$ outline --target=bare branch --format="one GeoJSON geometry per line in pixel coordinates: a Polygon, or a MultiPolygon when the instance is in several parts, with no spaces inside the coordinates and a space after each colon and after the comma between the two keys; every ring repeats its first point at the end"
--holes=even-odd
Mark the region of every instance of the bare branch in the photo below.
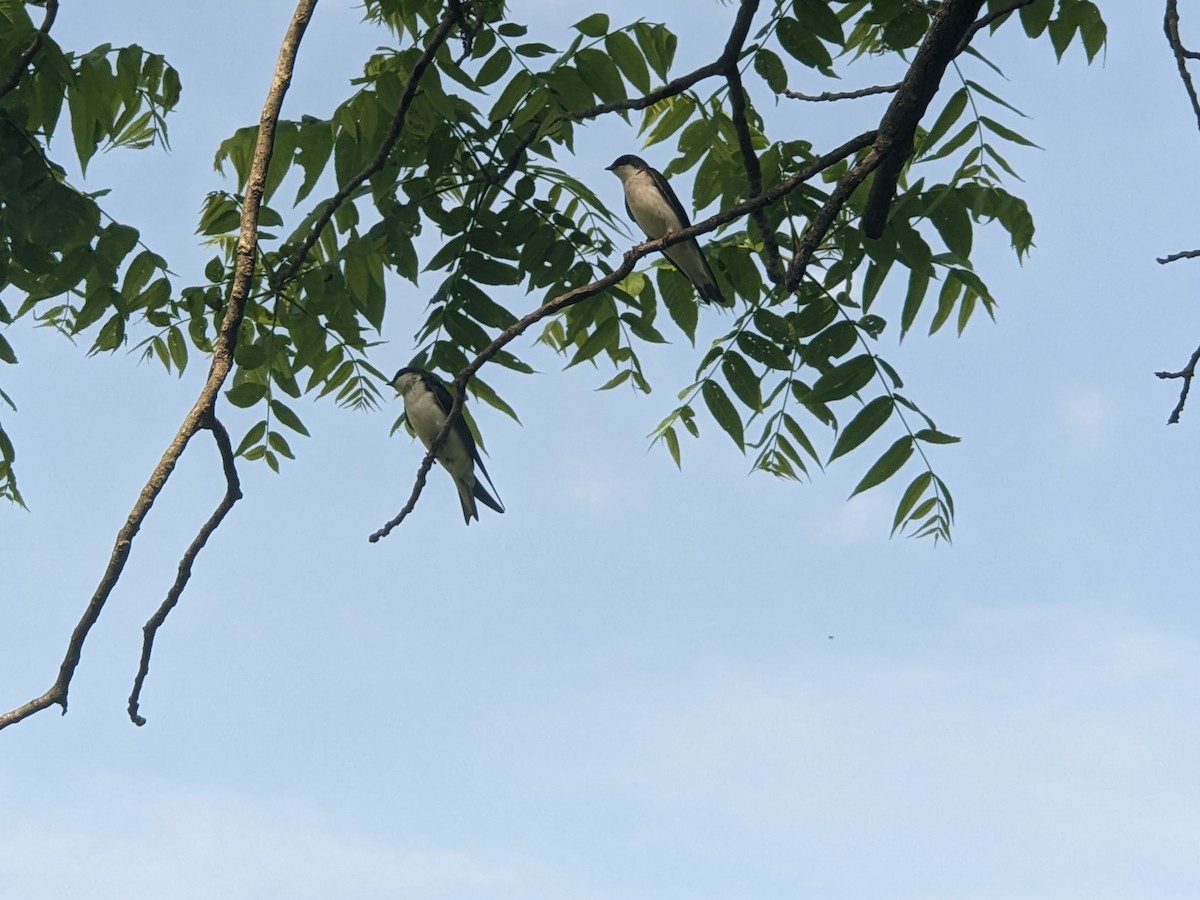
{"type": "Polygon", "coordinates": [[[1200,59],[1200,54],[1190,51],[1184,47],[1179,31],[1179,17],[1176,0],[1167,0],[1164,21],[1164,30],[1169,44],[1175,57],[1180,77],[1184,85],[1190,101],[1200,127],[1200,101],[1190,73],[1187,67],[1187,59],[1200,59]]]}
{"type": "Polygon", "coordinates": [[[226,490],[223,498],[212,515],[204,524],[180,560],[176,579],[163,602],[143,628],[143,647],[138,669],[129,699],[128,710],[131,720],[140,727],[147,722],[139,713],[140,694],[147,675],[156,634],[178,601],[189,580],[194,560],[237,501],[243,497],[232,445],[228,432],[213,414],[201,426],[210,430],[219,449],[226,481],[226,490]]]}
{"type": "MultiPolygon", "coordinates": [[[[1164,18],[1164,31],[1176,61],[1179,74],[1200,128],[1200,100],[1187,65],[1189,59],[1200,59],[1200,53],[1189,50],[1183,45],[1179,30],[1179,17],[1176,0],[1167,0],[1164,18]]],[[[1168,418],[1168,424],[1178,423],[1187,401],[1197,364],[1200,359],[1200,347],[1198,347],[1185,367],[1177,372],[1160,371],[1154,374],[1161,379],[1182,379],[1178,401],[1168,418]]],[[[1157,258],[1157,262],[1164,265],[1182,259],[1200,258],[1200,250],[1188,250],[1157,258]]]]}
{"type": "Polygon", "coordinates": [[[836,163],[871,145],[876,140],[876,132],[870,131],[856,137],[830,152],[815,159],[788,178],[761,194],[661,239],[642,242],[626,253],[621,264],[605,276],[593,282],[567,291],[527,314],[496,337],[455,378],[455,398],[442,429],[432,442],[421,464],[412,493],[400,513],[368,538],[373,544],[388,535],[415,507],[434,459],[459,416],[467,386],[477,371],[499,351],[535,323],[594,296],[615,285],[632,271],[638,260],[650,254],[714,230],[724,224],[739,219],[780,200],[801,185],[836,163]]]}
{"type": "Polygon", "coordinates": [[[854,99],[887,93],[895,93],[901,86],[901,82],[890,85],[879,85],[846,92],[823,92],[817,95],[811,95],[789,90],[784,92],[788,98],[814,102],[834,101],[846,99],[854,99]]]}
{"type": "Polygon", "coordinates": [[[1200,249],[1179,252],[1155,259],[1160,264],[1166,264],[1183,259],[1188,259],[1200,257],[1200,249]]]}
{"type": "Polygon", "coordinates": [[[234,350],[252,280],[257,249],[259,213],[280,110],[291,79],[298,47],[318,0],[299,0],[280,48],[275,73],[265,101],[246,187],[236,254],[235,271],[229,299],[213,350],[210,372],[194,404],[148,480],[116,538],[115,545],[99,585],[72,634],[57,679],[46,693],[22,706],[0,716],[0,730],[52,705],[58,705],[67,712],[69,685],[80,660],[84,642],[121,576],[131,550],[132,542],[192,436],[210,420],[218,393],[232,367],[234,350]]]}
{"type": "Polygon", "coordinates": [[[1178,401],[1168,419],[1168,424],[1175,424],[1179,422],[1181,414],[1185,406],[1197,365],[1200,360],[1200,347],[1198,347],[1183,370],[1173,373],[1162,371],[1154,373],[1159,379],[1182,379],[1182,384],[1178,401]]]}
{"type": "Polygon", "coordinates": [[[900,176],[911,155],[917,126],[940,85],[941,78],[981,9],[984,0],[945,0],[938,9],[908,71],[881,122],[875,148],[879,157],[875,177],[862,214],[862,229],[867,237],[874,239],[882,234],[900,176]]]}
{"type": "Polygon", "coordinates": [[[9,76],[0,85],[0,99],[16,88],[33,58],[41,46],[43,40],[48,34],[55,20],[59,6],[58,0],[47,0],[46,11],[42,24],[35,34],[30,44],[22,53],[9,76]]]}

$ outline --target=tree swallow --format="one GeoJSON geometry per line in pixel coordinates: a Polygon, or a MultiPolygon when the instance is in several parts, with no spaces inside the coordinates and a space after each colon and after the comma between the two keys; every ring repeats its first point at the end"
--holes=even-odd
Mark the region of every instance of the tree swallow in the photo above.
{"type": "MultiPolygon", "coordinates": [[[[639,157],[632,155],[622,155],[606,168],[615,174],[623,184],[627,214],[643,229],[648,238],[657,240],[691,226],[687,214],[665,177],[639,157]]],[[[696,239],[691,239],[666,248],[663,253],[694,285],[702,300],[724,305],[727,301],[718,286],[710,266],[696,239]]]]}
{"type": "MultiPolygon", "coordinates": [[[[499,513],[505,513],[503,505],[488,492],[476,479],[474,470],[477,465],[494,492],[495,488],[485,468],[466,420],[460,415],[439,451],[436,458],[451,476],[457,488],[465,521],[468,526],[472,518],[478,520],[476,499],[499,513]]],[[[390,383],[403,397],[407,422],[427,449],[445,424],[453,399],[446,387],[428,371],[414,367],[407,367],[400,370],[390,383]]]]}

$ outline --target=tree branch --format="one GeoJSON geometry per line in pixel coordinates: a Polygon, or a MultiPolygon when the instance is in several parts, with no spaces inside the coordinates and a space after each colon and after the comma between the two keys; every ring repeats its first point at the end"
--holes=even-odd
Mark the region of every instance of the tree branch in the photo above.
{"type": "MultiPolygon", "coordinates": [[[[747,116],[746,100],[738,60],[759,0],[744,0],[739,16],[723,54],[724,74],[730,90],[731,117],[747,177],[749,197],[755,197],[762,193],[762,177],[759,159],[754,149],[747,116]]],[[[779,285],[783,278],[783,267],[776,235],[762,207],[751,213],[751,218],[762,237],[766,259],[766,272],[772,283],[779,285]]]]}
{"type": "Polygon", "coordinates": [[[879,165],[880,157],[876,148],[872,148],[863,158],[844,175],[815,216],[811,218],[798,244],[789,266],[785,286],[788,291],[795,291],[800,284],[813,255],[819,247],[845,203],[858,187],[879,165]]]}
{"type": "Polygon", "coordinates": [[[1200,249],[1179,252],[1155,259],[1160,264],[1166,264],[1183,259],[1188,259],[1200,257],[1200,249]]]}
{"type": "Polygon", "coordinates": [[[33,58],[41,46],[43,40],[48,34],[55,20],[59,5],[58,0],[47,0],[46,11],[42,24],[35,34],[30,44],[21,55],[13,70],[0,86],[0,99],[16,88],[33,58]]]}
{"type": "Polygon", "coordinates": [[[1014,0],[1009,6],[989,12],[974,22],[963,37],[955,51],[955,57],[963,52],[977,33],[1002,18],[1021,8],[1032,4],[1035,0],[1014,0]]]}
{"type": "Polygon", "coordinates": [[[131,720],[140,727],[147,722],[139,713],[140,694],[148,671],[155,638],[158,630],[177,603],[190,578],[193,563],[196,557],[242,495],[232,444],[228,432],[214,414],[201,425],[211,431],[220,453],[226,481],[226,490],[223,498],[212,515],[204,524],[180,560],[176,579],[160,607],[143,627],[143,647],[138,669],[129,699],[128,710],[131,720]]]}
{"type": "Polygon", "coordinates": [[[1154,373],[1159,379],[1182,379],[1182,384],[1178,401],[1168,419],[1168,424],[1175,424],[1179,422],[1181,414],[1185,406],[1197,365],[1200,360],[1200,347],[1198,347],[1183,370],[1173,373],[1162,371],[1154,373]]]}
{"type": "Polygon", "coordinates": [[[391,152],[402,133],[408,112],[415,97],[421,79],[439,49],[446,41],[462,14],[459,3],[450,3],[409,76],[390,126],[374,158],[324,203],[305,240],[280,269],[276,277],[276,289],[293,277],[300,268],[308,254],[319,239],[322,231],[343,203],[368,179],[383,168],[391,152]]]}
{"type": "Polygon", "coordinates": [[[631,272],[638,261],[647,255],[712,231],[729,222],[751,214],[779,200],[824,170],[872,144],[876,138],[876,132],[870,131],[856,137],[830,152],[815,159],[788,178],[761,194],[661,239],[642,242],[626,253],[620,265],[600,279],[564,292],[526,315],[503,331],[476,356],[456,377],[454,401],[441,430],[431,443],[419,468],[413,491],[399,514],[367,538],[372,544],[385,537],[411,513],[423,489],[427,475],[437,454],[459,417],[468,384],[478,370],[498,352],[534,324],[569,307],[595,296],[618,283],[631,272]]]}
{"type": "Polygon", "coordinates": [[[245,192],[230,298],[214,346],[210,372],[194,404],[144,486],[125,523],[118,532],[112,554],[97,589],[72,634],[57,679],[46,693],[26,704],[0,716],[0,730],[50,706],[59,705],[67,713],[69,685],[81,658],[83,644],[117,583],[130,554],[132,542],[192,436],[211,419],[219,391],[232,368],[233,353],[251,284],[257,248],[259,213],[282,102],[289,86],[298,47],[318,0],[299,0],[280,48],[275,73],[265,101],[245,192]]]}
{"type": "MultiPolygon", "coordinates": [[[[1200,59],[1200,54],[1189,50],[1183,45],[1179,30],[1179,17],[1176,0],[1167,0],[1164,18],[1164,31],[1176,61],[1179,74],[1200,128],[1200,99],[1187,66],[1187,59],[1200,59]]],[[[1160,379],[1181,379],[1182,383],[1177,403],[1168,418],[1168,424],[1177,424],[1185,407],[1200,356],[1200,347],[1198,347],[1185,367],[1177,372],[1160,371],[1154,374],[1160,379]]],[[[1188,250],[1157,258],[1157,262],[1164,265],[1178,260],[1200,257],[1200,250],[1188,250]]]]}
{"type": "Polygon", "coordinates": [[[934,15],[930,27],[880,124],[875,147],[878,159],[875,177],[862,214],[862,227],[865,235],[873,239],[881,237],[900,176],[912,153],[916,128],[938,88],[945,69],[960,50],[985,0],[944,0],[934,15]]]}
{"type": "Polygon", "coordinates": [[[846,99],[854,99],[886,93],[894,93],[900,89],[902,83],[898,82],[891,85],[880,85],[844,92],[823,92],[817,95],[811,95],[785,89],[785,96],[794,99],[815,102],[835,101],[846,99]]]}
{"type": "Polygon", "coordinates": [[[1187,66],[1187,59],[1200,59],[1200,54],[1188,50],[1184,47],[1179,31],[1179,17],[1176,0],[1167,0],[1164,21],[1164,30],[1169,44],[1175,57],[1180,77],[1184,85],[1190,101],[1200,127],[1200,100],[1187,66]]]}

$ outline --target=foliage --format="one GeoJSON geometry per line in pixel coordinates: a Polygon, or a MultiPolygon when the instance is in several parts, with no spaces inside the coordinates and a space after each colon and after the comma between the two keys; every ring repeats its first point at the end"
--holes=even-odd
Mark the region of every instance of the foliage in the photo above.
{"type": "MultiPolygon", "coordinates": [[[[308,434],[291,402],[310,394],[360,409],[374,405],[386,380],[370,360],[375,337],[406,280],[428,301],[426,317],[415,336],[417,362],[455,375],[518,321],[519,313],[613,272],[625,219],[566,168],[582,128],[605,115],[636,122],[645,145],[670,149],[667,176],[693,172],[696,210],[724,211],[780,185],[824,152],[794,132],[792,115],[768,134],[767,111],[794,85],[851,74],[862,56],[893,61],[900,73],[928,30],[935,5],[899,0],[780,0],[759,11],[736,57],[736,72],[709,71],[675,90],[677,37],[664,22],[615,23],[602,11],[581,18],[565,46],[556,46],[497,2],[443,4],[434,0],[367,0],[366,17],[391,31],[395,45],[368,58],[352,95],[330,114],[280,122],[266,187],[252,288],[237,338],[229,404],[263,411],[236,450],[275,469],[293,453],[283,431],[308,434]],[[453,17],[453,40],[437,41],[445,17],[453,17]],[[314,193],[333,180],[337,192],[314,203],[314,193]]],[[[1011,148],[1033,145],[1010,124],[1019,113],[993,90],[999,70],[972,45],[952,69],[921,130],[881,238],[866,239],[858,226],[868,183],[841,204],[797,291],[784,291],[775,276],[846,173],[868,150],[834,163],[754,216],[735,218],[708,236],[707,252],[724,292],[739,299],[733,323],[700,357],[695,379],[652,434],[680,465],[680,430],[699,436],[702,410],[760,469],[791,480],[882,440],[854,494],[909,470],[892,529],[948,539],[954,502],[926,455],[934,446],[954,442],[903,391],[902,378],[877,350],[884,332],[963,330],[980,309],[991,315],[997,302],[972,263],[975,227],[991,223],[1005,231],[1018,260],[1032,248],[1035,225],[1025,202],[1008,190],[1011,148]]],[[[196,284],[180,287],[168,278],[166,261],[140,243],[138,230],[105,217],[96,194],[74,188],[46,149],[66,108],[81,170],[99,149],[166,143],[165,117],[179,98],[179,78],[162,58],[134,46],[69,53],[46,36],[25,76],[0,101],[0,288],[0,323],[29,316],[72,337],[86,335],[93,352],[112,351],[129,343],[175,372],[212,349],[232,283],[239,220],[258,127],[243,128],[219,145],[215,160],[235,184],[207,196],[198,229],[215,251],[196,284]]],[[[606,390],[623,384],[650,393],[640,356],[676,332],[694,343],[700,316],[723,313],[699,307],[685,278],[656,261],[605,292],[545,319],[539,338],[569,365],[607,361],[606,390]]],[[[1085,0],[1033,0],[1018,11],[1028,37],[1046,35],[1059,58],[1077,40],[1091,60],[1104,45],[1105,29],[1096,6],[1085,0]]],[[[36,32],[25,3],[0,0],[0,76],[14,68],[36,32]]],[[[11,442],[0,429],[0,492],[18,501],[11,442]]],[[[473,396],[515,417],[513,408],[477,375],[467,385],[473,396]]],[[[517,372],[533,372],[525,358],[501,348],[489,360],[517,372]]],[[[14,350],[0,333],[0,360],[16,362],[14,350]]],[[[990,0],[985,9],[997,12],[1013,4],[990,0]]]]}

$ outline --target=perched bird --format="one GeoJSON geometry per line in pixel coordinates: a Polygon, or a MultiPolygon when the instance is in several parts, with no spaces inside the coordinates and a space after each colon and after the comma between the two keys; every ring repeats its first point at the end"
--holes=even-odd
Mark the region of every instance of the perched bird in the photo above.
{"type": "MultiPolygon", "coordinates": [[[[691,226],[688,216],[666,178],[640,158],[633,155],[622,155],[606,168],[619,178],[623,185],[627,212],[651,239],[659,239],[691,226]]],[[[726,300],[717,284],[711,268],[696,239],[693,238],[669,247],[662,252],[692,283],[703,301],[724,304],[726,300]]]]}
{"type": "MultiPolygon", "coordinates": [[[[460,414],[435,458],[453,478],[458,491],[465,522],[469,525],[472,518],[478,520],[476,499],[499,513],[505,513],[503,505],[488,492],[475,476],[476,464],[494,492],[494,486],[485,468],[466,420],[460,414]]],[[[400,370],[390,383],[403,397],[407,421],[427,450],[445,424],[453,399],[446,387],[428,371],[415,367],[407,367],[400,370]]]]}

